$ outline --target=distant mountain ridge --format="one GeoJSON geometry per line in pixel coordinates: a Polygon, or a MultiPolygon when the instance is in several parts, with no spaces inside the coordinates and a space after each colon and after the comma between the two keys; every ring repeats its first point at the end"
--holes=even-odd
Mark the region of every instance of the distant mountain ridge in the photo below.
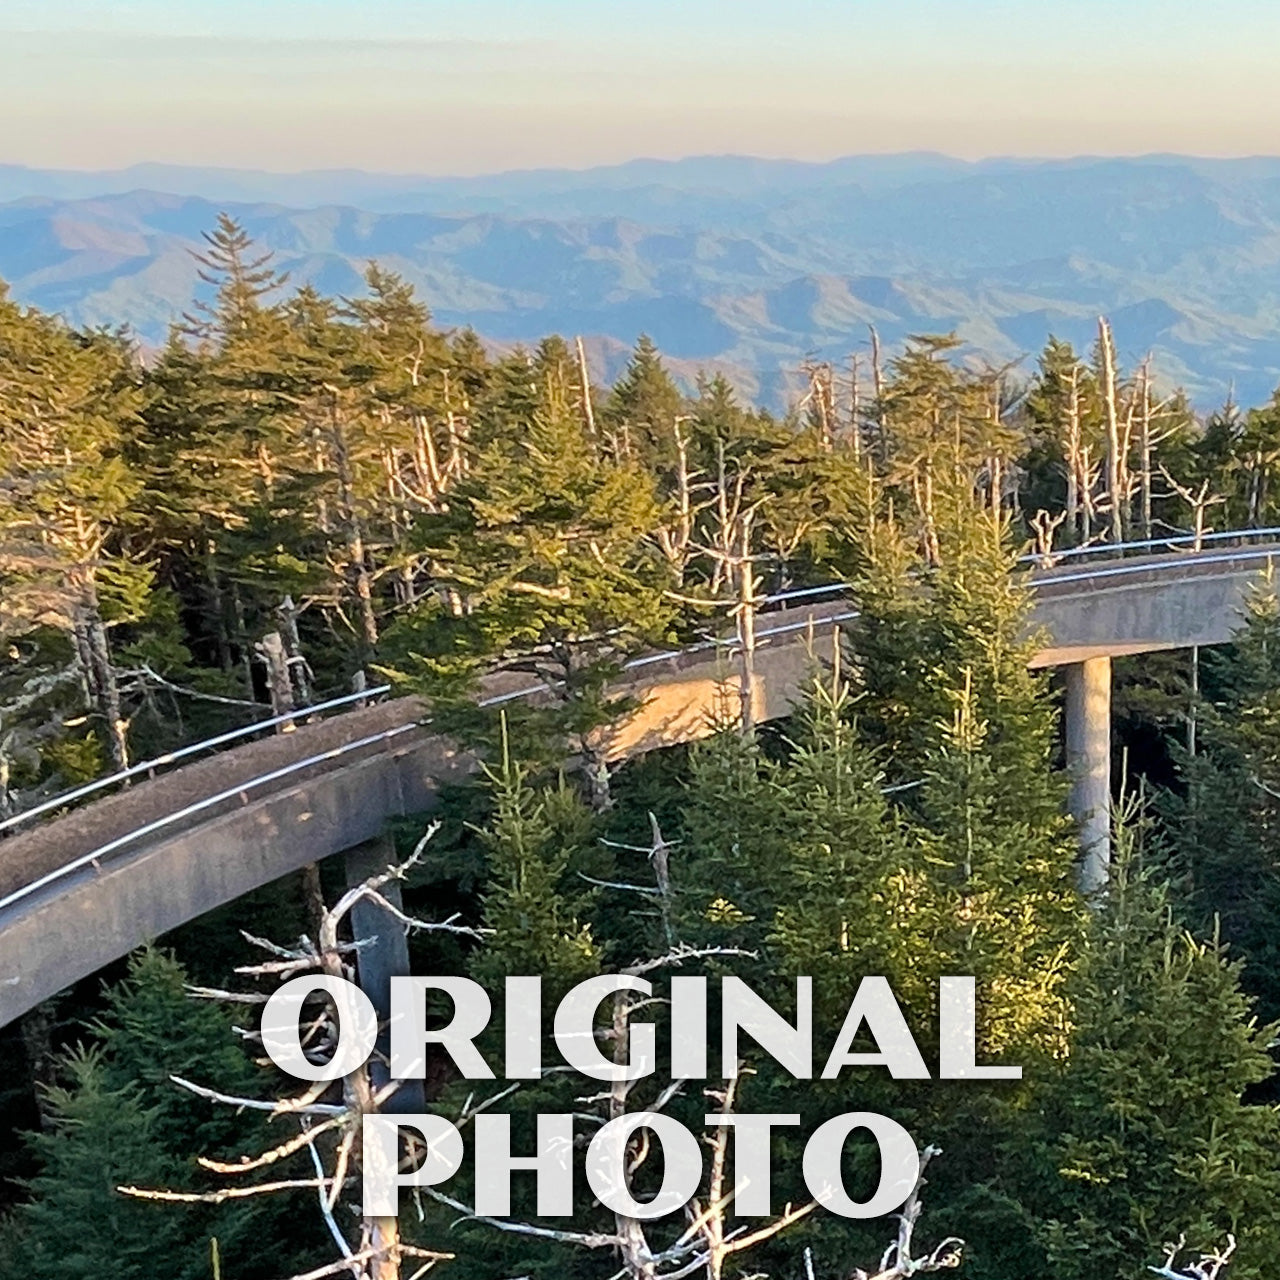
{"type": "Polygon", "coordinates": [[[890,346],[911,333],[957,330],[976,356],[1004,362],[1039,350],[1050,331],[1087,347],[1099,312],[1111,315],[1124,356],[1133,361],[1151,350],[1166,381],[1183,383],[1206,408],[1233,392],[1244,403],[1261,402],[1280,381],[1280,159],[1206,160],[1164,156],[1117,159],[960,161],[928,154],[852,157],[822,165],[735,157],[648,161],[583,171],[538,171],[456,179],[335,172],[288,175],[159,166],[90,175],[0,166],[0,273],[19,298],[85,323],[127,324],[155,344],[198,286],[191,251],[222,208],[236,216],[301,281],[338,293],[358,292],[363,264],[373,257],[414,281],[442,325],[471,325],[495,343],[531,341],[550,332],[583,333],[607,377],[640,331],[649,332],[686,379],[702,367],[724,370],[747,393],[778,405],[796,385],[796,368],[806,355],[845,363],[874,323],[890,346]]]}

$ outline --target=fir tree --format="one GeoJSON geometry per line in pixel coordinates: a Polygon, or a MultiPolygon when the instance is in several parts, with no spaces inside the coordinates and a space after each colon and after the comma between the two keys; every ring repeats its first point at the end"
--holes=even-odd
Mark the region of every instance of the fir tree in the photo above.
{"type": "Polygon", "coordinates": [[[860,734],[850,691],[837,669],[829,681],[816,676],[798,712],[796,742],[780,777],[787,848],[774,891],[774,910],[769,941],[785,974],[813,976],[816,1020],[830,1034],[837,1028],[851,992],[866,973],[895,973],[895,939],[903,897],[903,869],[907,861],[902,830],[883,791],[883,771],[860,734]]]}
{"type": "Polygon", "coordinates": [[[726,703],[724,721],[714,734],[690,748],[688,785],[681,807],[680,861],[683,869],[676,898],[681,936],[692,943],[728,944],[747,949],[759,947],[770,930],[786,844],[784,832],[788,820],[776,771],[756,733],[741,734],[729,721],[726,703]]]}
{"type": "Polygon", "coordinates": [[[682,410],[683,398],[666,370],[656,347],[648,335],[641,335],[622,377],[614,384],[604,408],[604,419],[613,435],[613,447],[617,457],[637,458],[648,463],[671,460],[673,456],[675,423],[682,410]]]}
{"type": "MultiPolygon", "coordinates": [[[[396,665],[436,701],[438,716],[457,710],[449,726],[493,747],[498,739],[493,715],[476,722],[466,706],[471,682],[489,665],[536,673],[549,687],[554,704],[550,711],[513,709],[512,730],[527,722],[554,752],[565,744],[583,759],[597,802],[608,797],[595,731],[622,709],[605,688],[626,657],[665,638],[672,610],[664,591],[668,575],[652,533],[658,518],[652,480],[637,465],[604,459],[584,437],[583,428],[554,387],[515,439],[493,442],[477,453],[472,467],[451,493],[447,511],[422,516],[415,531],[438,591],[399,625],[394,641],[405,658],[396,665]]],[[[529,755],[533,739],[520,733],[518,755],[529,755]]]]}
{"type": "Polygon", "coordinates": [[[496,805],[493,818],[480,835],[487,854],[487,876],[482,898],[484,927],[493,934],[472,963],[473,974],[497,991],[507,974],[538,974],[544,979],[546,1002],[556,1001],[575,983],[599,971],[600,955],[589,927],[579,921],[585,895],[566,884],[569,873],[592,829],[591,817],[574,794],[561,787],[537,791],[529,785],[526,771],[505,752],[499,765],[486,771],[496,805]]]}
{"type": "Polygon", "coordinates": [[[145,950],[131,957],[127,977],[107,990],[104,1013],[90,1028],[94,1043],[71,1051],[58,1064],[64,1082],[50,1089],[45,1103],[51,1126],[28,1139],[41,1170],[27,1185],[31,1201],[20,1209],[12,1228],[19,1246],[40,1262],[36,1272],[48,1275],[153,1277],[159,1269],[176,1280],[206,1280],[210,1238],[216,1235],[228,1273],[263,1280],[285,1271],[313,1241],[286,1199],[241,1201],[222,1206],[165,1205],[119,1195],[122,1184],[200,1190],[207,1179],[196,1158],[235,1160],[257,1141],[269,1148],[272,1131],[258,1112],[246,1118],[176,1087],[174,1075],[251,1097],[263,1091],[264,1077],[235,1042],[227,1014],[212,1004],[191,999],[182,968],[162,952],[145,950]]]}

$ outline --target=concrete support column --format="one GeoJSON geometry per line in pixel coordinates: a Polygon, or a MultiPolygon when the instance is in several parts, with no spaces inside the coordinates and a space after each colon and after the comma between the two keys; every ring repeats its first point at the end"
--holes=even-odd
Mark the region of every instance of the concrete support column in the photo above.
{"type": "Polygon", "coordinates": [[[1109,872],[1111,837],[1111,657],[1100,657],[1065,666],[1065,726],[1067,763],[1072,779],[1069,803],[1070,812],[1080,824],[1082,857],[1080,868],[1081,890],[1091,894],[1105,887],[1109,872]]]}
{"type": "MultiPolygon", "coordinates": [[[[391,1080],[386,1063],[376,1055],[389,1056],[390,977],[409,975],[409,953],[404,925],[381,906],[367,899],[355,903],[349,917],[354,939],[368,943],[359,949],[356,959],[359,984],[371,1000],[383,1026],[377,1041],[376,1054],[370,1063],[370,1076],[375,1089],[383,1087],[391,1080]]],[[[394,841],[385,834],[350,850],[344,855],[347,886],[354,887],[383,872],[397,861],[394,841]]],[[[399,1114],[425,1111],[424,1083],[420,1080],[405,1080],[384,1106],[385,1111],[399,1114]]],[[[399,881],[391,881],[381,889],[381,894],[399,910],[403,907],[399,881]]]]}

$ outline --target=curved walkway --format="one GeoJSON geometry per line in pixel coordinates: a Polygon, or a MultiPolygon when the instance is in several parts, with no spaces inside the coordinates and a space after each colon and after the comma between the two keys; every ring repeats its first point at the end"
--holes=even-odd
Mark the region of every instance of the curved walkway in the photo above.
{"type": "MultiPolygon", "coordinates": [[[[422,725],[422,704],[408,697],[357,710],[227,751],[131,787],[0,842],[0,1027],[48,997],[164,932],[312,862],[375,839],[390,818],[429,809],[437,787],[465,776],[474,762],[422,725]]],[[[1222,643],[1235,631],[1245,591],[1280,548],[1280,543],[1248,548],[1158,555],[1118,562],[1072,563],[1034,572],[1035,622],[1047,639],[1033,666],[1073,665],[1091,658],[1222,643]]],[[[615,759],[700,736],[736,675],[715,646],[704,645],[631,663],[621,689],[642,700],[641,710],[612,733],[608,753],[615,759]]],[[[836,627],[853,616],[845,599],[804,604],[814,593],[798,593],[760,621],[753,704],[758,721],[786,715],[810,668],[811,652],[823,653],[836,627]]],[[[507,677],[489,682],[489,696],[503,699],[531,691],[531,683],[507,677]]]]}

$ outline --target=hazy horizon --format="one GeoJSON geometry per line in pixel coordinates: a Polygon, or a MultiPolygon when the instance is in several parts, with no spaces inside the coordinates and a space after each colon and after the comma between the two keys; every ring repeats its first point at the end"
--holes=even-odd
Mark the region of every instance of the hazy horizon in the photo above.
{"type": "Polygon", "coordinates": [[[966,159],[1006,156],[1056,158],[1164,153],[1245,157],[1272,149],[1280,92],[1267,51],[1280,44],[1280,7],[1258,0],[1223,0],[1209,12],[1194,0],[1071,0],[1049,7],[1004,0],[973,0],[963,6],[932,0],[801,0],[786,5],[740,0],[728,11],[709,0],[651,0],[641,8],[605,0],[468,0],[195,0],[136,0],[107,8],[91,0],[7,0],[0,17],[0,149],[7,162],[45,168],[120,168],[139,163],[184,163],[285,172],[332,168],[459,177],[531,168],[588,168],[642,156],[663,159],[728,153],[823,161],[845,155],[935,151],[966,159]]]}
{"type": "Polygon", "coordinates": [[[1182,151],[1084,152],[1055,155],[1036,153],[996,153],[968,156],[931,148],[880,151],[859,150],[813,159],[790,155],[743,151],[693,152],[665,155],[638,153],[599,163],[522,165],[465,172],[444,171],[437,173],[411,168],[381,168],[366,164],[310,166],[290,168],[247,164],[205,164],[196,159],[170,161],[149,156],[121,165],[77,165],[35,164],[0,153],[0,167],[71,174],[117,173],[149,168],[259,174],[276,177],[352,173],[389,178],[427,178],[438,180],[503,177],[544,172],[584,173],[593,170],[643,165],[735,161],[821,166],[866,159],[932,157],[972,166],[1011,164],[1072,165],[1091,162],[1172,160],[1213,163],[1280,161],[1280,146],[1276,150],[1222,154],[1182,151]]]}

